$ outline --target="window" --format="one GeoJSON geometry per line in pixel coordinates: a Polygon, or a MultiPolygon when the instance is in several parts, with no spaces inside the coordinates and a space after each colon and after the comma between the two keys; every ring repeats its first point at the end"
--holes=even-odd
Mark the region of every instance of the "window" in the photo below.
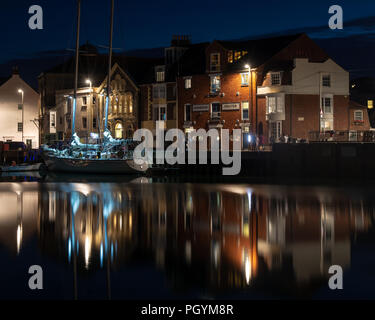
{"type": "Polygon", "coordinates": [[[191,121],[191,104],[185,104],[185,121],[191,121]]]}
{"type": "Polygon", "coordinates": [[[267,99],[267,113],[284,113],[285,107],[284,108],[285,103],[284,94],[279,94],[277,95],[268,96],[267,99]]]}
{"type": "Polygon", "coordinates": [[[63,119],[60,115],[59,120],[59,124],[61,125],[63,121],[63,119]]]}
{"type": "Polygon", "coordinates": [[[331,83],[330,75],[323,75],[322,78],[322,86],[326,87],[330,87],[330,81],[331,83]]]}
{"type": "Polygon", "coordinates": [[[93,128],[96,128],[97,126],[97,121],[96,117],[93,117],[93,128]]]}
{"type": "Polygon", "coordinates": [[[228,53],[228,63],[233,63],[233,52],[231,49],[228,53]]]}
{"type": "Polygon", "coordinates": [[[18,110],[22,110],[23,106],[23,104],[18,104],[18,110]]]}
{"type": "Polygon", "coordinates": [[[360,110],[356,110],[354,113],[354,120],[357,121],[363,121],[363,111],[360,110]]]}
{"type": "Polygon", "coordinates": [[[23,130],[23,123],[22,122],[18,122],[17,128],[18,132],[22,132],[23,130]]]}
{"type": "Polygon", "coordinates": [[[158,120],[165,121],[167,120],[167,110],[166,105],[154,105],[153,112],[153,120],[156,121],[158,120]]]}
{"type": "Polygon", "coordinates": [[[269,97],[268,98],[268,113],[272,113],[276,112],[276,98],[275,96],[271,96],[269,97]]]}
{"type": "Polygon", "coordinates": [[[190,89],[191,87],[191,78],[185,78],[185,89],[190,89]]]}
{"type": "Polygon", "coordinates": [[[96,96],[93,96],[92,99],[92,104],[96,104],[96,96]]]}
{"type": "Polygon", "coordinates": [[[214,76],[211,76],[210,79],[210,92],[212,93],[216,93],[220,92],[220,84],[221,86],[220,76],[218,75],[214,76]]]}
{"type": "Polygon", "coordinates": [[[271,85],[281,85],[281,77],[280,72],[274,72],[276,73],[271,73],[271,85]]]}
{"type": "Polygon", "coordinates": [[[220,69],[220,54],[218,53],[212,53],[210,56],[210,71],[219,71],[220,69]]]}
{"type": "Polygon", "coordinates": [[[243,86],[247,86],[249,83],[249,73],[247,72],[245,73],[241,73],[241,85],[243,86]]]}
{"type": "Polygon", "coordinates": [[[87,118],[86,117],[82,117],[82,125],[85,130],[87,127],[87,118]]]}
{"type": "Polygon", "coordinates": [[[165,78],[165,72],[163,71],[158,71],[156,74],[157,82],[164,82],[165,78]]]}
{"type": "Polygon", "coordinates": [[[373,100],[368,100],[367,105],[368,105],[368,109],[373,109],[373,100]]]}
{"type": "Polygon", "coordinates": [[[211,118],[214,119],[220,119],[220,103],[212,103],[211,108],[211,118]]]}
{"type": "Polygon", "coordinates": [[[87,97],[85,96],[83,97],[82,98],[82,104],[85,105],[87,104],[87,97]]]}
{"type": "Polygon", "coordinates": [[[321,131],[332,131],[333,129],[333,120],[331,119],[326,120],[322,119],[321,122],[321,131]]]}
{"type": "Polygon", "coordinates": [[[332,98],[330,97],[323,97],[322,100],[322,108],[324,113],[327,114],[332,114],[332,98]]]}
{"type": "Polygon", "coordinates": [[[249,103],[248,101],[244,101],[243,103],[242,101],[242,119],[245,120],[249,120],[249,103]]]}
{"type": "Polygon", "coordinates": [[[81,106],[81,112],[87,112],[87,106],[81,106]]]}
{"type": "Polygon", "coordinates": [[[153,99],[165,99],[166,97],[166,92],[165,85],[154,85],[153,88],[153,99]]]}

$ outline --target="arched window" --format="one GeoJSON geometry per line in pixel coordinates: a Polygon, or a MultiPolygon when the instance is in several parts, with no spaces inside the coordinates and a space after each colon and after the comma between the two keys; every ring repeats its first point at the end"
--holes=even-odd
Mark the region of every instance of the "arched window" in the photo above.
{"type": "Polygon", "coordinates": [[[126,100],[126,111],[130,113],[131,115],[133,112],[133,94],[131,92],[127,92],[129,93],[126,93],[125,102],[126,100]]]}
{"type": "Polygon", "coordinates": [[[115,126],[115,138],[118,139],[122,139],[123,133],[123,128],[121,123],[117,123],[115,126]]]}

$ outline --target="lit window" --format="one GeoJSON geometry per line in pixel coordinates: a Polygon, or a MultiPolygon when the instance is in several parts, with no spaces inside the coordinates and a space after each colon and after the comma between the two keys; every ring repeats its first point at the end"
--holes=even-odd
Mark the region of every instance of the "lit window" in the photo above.
{"type": "Polygon", "coordinates": [[[331,83],[330,75],[323,75],[322,78],[322,85],[325,87],[330,87],[330,83],[331,83]]]}
{"type": "Polygon", "coordinates": [[[368,109],[373,109],[373,100],[368,100],[367,105],[368,103],[368,109]]]}
{"type": "Polygon", "coordinates": [[[220,76],[211,76],[210,79],[210,92],[212,93],[216,93],[220,92],[221,83],[220,78],[220,76]]]}
{"type": "Polygon", "coordinates": [[[96,104],[96,96],[93,96],[92,99],[92,104],[96,104]]]}
{"type": "Polygon", "coordinates": [[[242,119],[245,120],[249,120],[249,103],[248,101],[244,101],[243,103],[242,101],[242,119]]]}
{"type": "Polygon", "coordinates": [[[240,59],[241,59],[242,55],[241,51],[235,51],[234,56],[234,60],[236,61],[240,59]]]}
{"type": "Polygon", "coordinates": [[[156,73],[157,79],[156,78],[157,82],[163,82],[165,78],[165,72],[163,71],[159,71],[156,73]]]}
{"type": "Polygon", "coordinates": [[[191,78],[186,78],[185,81],[185,89],[190,89],[191,87],[191,78]]]}
{"type": "Polygon", "coordinates": [[[246,86],[249,84],[249,73],[245,72],[247,73],[241,73],[241,85],[246,86]]]}
{"type": "Polygon", "coordinates": [[[360,110],[356,110],[354,113],[354,120],[357,121],[363,121],[363,111],[360,110]]]}
{"type": "Polygon", "coordinates": [[[280,85],[281,83],[281,77],[279,72],[275,72],[277,73],[271,73],[271,84],[274,85],[280,85]]]}
{"type": "Polygon", "coordinates": [[[210,57],[210,71],[219,71],[220,69],[220,54],[218,53],[212,53],[210,57]]]}
{"type": "Polygon", "coordinates": [[[272,113],[276,112],[276,97],[274,96],[270,96],[272,97],[268,97],[268,113],[272,113]]]}
{"type": "Polygon", "coordinates": [[[232,50],[228,52],[228,63],[233,63],[233,51],[232,50]]]}
{"type": "Polygon", "coordinates": [[[191,121],[191,106],[190,104],[186,104],[185,107],[185,121],[191,121]]]}
{"type": "Polygon", "coordinates": [[[328,97],[324,97],[323,99],[322,97],[322,106],[325,114],[331,114],[332,112],[332,98],[328,97]]]}

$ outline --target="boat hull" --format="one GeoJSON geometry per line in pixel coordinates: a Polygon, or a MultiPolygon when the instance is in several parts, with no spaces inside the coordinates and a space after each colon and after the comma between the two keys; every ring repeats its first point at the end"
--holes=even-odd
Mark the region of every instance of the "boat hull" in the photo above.
{"type": "Polygon", "coordinates": [[[138,165],[132,160],[104,159],[74,159],[68,158],[50,157],[50,156],[45,158],[45,163],[49,171],[63,172],[82,173],[112,174],[130,174],[141,173],[147,171],[148,166],[145,162],[143,165],[138,165]]]}
{"type": "Polygon", "coordinates": [[[1,167],[1,171],[4,172],[24,172],[33,171],[37,171],[41,170],[42,164],[43,163],[38,163],[36,164],[20,166],[5,166],[1,167]]]}

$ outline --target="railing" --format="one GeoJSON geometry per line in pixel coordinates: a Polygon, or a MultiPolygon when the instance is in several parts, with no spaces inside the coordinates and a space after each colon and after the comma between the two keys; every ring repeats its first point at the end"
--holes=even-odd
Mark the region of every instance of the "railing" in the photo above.
{"type": "Polygon", "coordinates": [[[329,131],[325,132],[313,131],[309,132],[309,141],[312,142],[375,142],[375,131],[365,131],[348,130],[344,131],[329,131]]]}

